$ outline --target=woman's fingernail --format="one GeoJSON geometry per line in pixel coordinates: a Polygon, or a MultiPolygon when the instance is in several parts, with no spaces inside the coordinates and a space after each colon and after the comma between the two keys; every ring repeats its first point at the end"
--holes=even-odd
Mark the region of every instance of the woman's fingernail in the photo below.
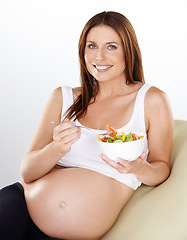
{"type": "Polygon", "coordinates": [[[100,156],[102,159],[106,159],[106,156],[104,154],[100,154],[100,156]]]}
{"type": "Polygon", "coordinates": [[[120,158],[118,156],[116,159],[116,162],[119,162],[120,160],[120,158]]]}
{"type": "Polygon", "coordinates": [[[144,151],[141,156],[144,158],[145,156],[146,158],[146,154],[147,155],[144,151]]]}

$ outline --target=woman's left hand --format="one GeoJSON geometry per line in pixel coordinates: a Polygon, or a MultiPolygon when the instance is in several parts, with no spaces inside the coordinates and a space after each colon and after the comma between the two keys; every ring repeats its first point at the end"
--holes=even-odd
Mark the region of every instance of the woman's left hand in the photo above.
{"type": "Polygon", "coordinates": [[[121,158],[117,158],[117,161],[112,160],[107,157],[106,155],[100,154],[100,156],[104,162],[105,162],[110,165],[110,166],[114,168],[120,173],[125,173],[123,174],[132,173],[137,174],[143,171],[144,167],[147,162],[146,159],[147,155],[144,151],[136,160],[130,161],[121,158]]]}

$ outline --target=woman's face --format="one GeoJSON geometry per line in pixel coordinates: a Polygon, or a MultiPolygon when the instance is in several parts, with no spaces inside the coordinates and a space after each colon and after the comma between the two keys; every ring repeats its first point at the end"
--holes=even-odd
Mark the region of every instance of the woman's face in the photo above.
{"type": "Polygon", "coordinates": [[[125,60],[123,46],[121,39],[117,33],[112,27],[105,25],[99,25],[92,28],[89,32],[87,36],[85,50],[85,58],[86,66],[91,75],[96,79],[101,82],[111,80],[120,79],[125,81],[125,72],[124,74],[125,66],[125,60]]]}

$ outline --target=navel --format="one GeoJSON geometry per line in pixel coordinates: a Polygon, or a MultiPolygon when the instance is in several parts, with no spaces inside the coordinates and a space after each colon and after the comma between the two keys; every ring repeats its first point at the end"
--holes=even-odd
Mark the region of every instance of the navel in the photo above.
{"type": "Polygon", "coordinates": [[[60,201],[59,203],[59,207],[63,209],[66,208],[67,205],[65,201],[60,201]]]}

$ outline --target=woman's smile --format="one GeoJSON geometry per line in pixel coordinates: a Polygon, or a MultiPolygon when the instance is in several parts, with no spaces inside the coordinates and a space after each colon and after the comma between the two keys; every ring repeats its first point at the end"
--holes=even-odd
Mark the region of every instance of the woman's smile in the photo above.
{"type": "Polygon", "coordinates": [[[99,72],[104,72],[111,68],[113,66],[111,65],[94,65],[93,63],[93,65],[97,70],[99,72]]]}

